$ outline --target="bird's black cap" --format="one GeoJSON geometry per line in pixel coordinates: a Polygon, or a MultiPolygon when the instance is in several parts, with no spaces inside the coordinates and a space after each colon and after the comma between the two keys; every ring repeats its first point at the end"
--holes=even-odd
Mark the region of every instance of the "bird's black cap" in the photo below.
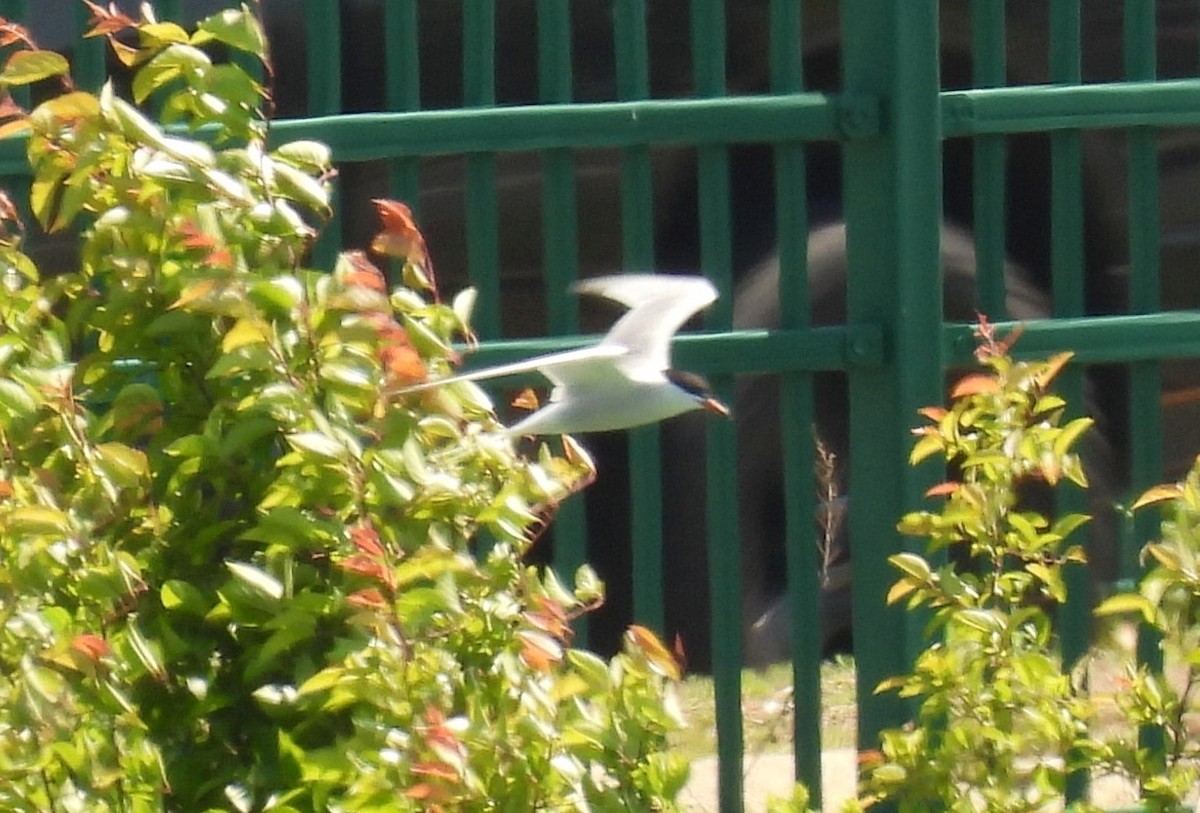
{"type": "Polygon", "coordinates": [[[715,397],[710,383],[703,377],[697,374],[686,371],[673,369],[667,369],[664,374],[668,380],[681,389],[693,395],[704,409],[726,417],[730,416],[730,410],[715,397]]]}

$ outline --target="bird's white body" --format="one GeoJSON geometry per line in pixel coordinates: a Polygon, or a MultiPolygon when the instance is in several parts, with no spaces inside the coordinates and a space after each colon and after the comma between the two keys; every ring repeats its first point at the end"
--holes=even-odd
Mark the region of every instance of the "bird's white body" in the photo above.
{"type": "Polygon", "coordinates": [[[632,274],[588,279],[578,284],[574,290],[605,297],[630,307],[598,344],[419,384],[401,391],[409,392],[459,381],[471,381],[538,371],[554,385],[548,404],[508,429],[514,435],[570,434],[624,429],[660,421],[694,409],[705,408],[725,415],[728,411],[706,392],[685,388],[668,376],[671,338],[690,316],[716,299],[717,289],[705,278],[632,274]]]}

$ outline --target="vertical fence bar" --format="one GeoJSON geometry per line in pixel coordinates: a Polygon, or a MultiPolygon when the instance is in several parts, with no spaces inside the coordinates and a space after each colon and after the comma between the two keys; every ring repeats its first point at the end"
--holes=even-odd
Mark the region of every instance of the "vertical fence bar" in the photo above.
{"type": "MultiPolygon", "coordinates": [[[[420,74],[419,29],[416,0],[392,0],[384,5],[386,98],[387,109],[394,111],[414,111],[420,109],[420,74]]],[[[391,195],[408,203],[419,217],[420,163],[416,157],[399,157],[389,163],[391,195]]]]}
{"type": "Polygon", "coordinates": [[[158,18],[162,19],[178,21],[183,21],[184,17],[183,0],[158,0],[154,4],[158,18]]]}
{"type": "MultiPolygon", "coordinates": [[[[579,322],[575,298],[570,295],[570,287],[578,279],[578,219],[574,156],[569,149],[548,150],[542,157],[542,204],[544,289],[547,306],[547,328],[553,336],[578,332],[579,322]]],[[[538,59],[540,100],[547,103],[569,103],[572,97],[571,18],[569,0],[538,0],[538,59]]],[[[561,506],[554,523],[554,555],[556,567],[572,575],[586,560],[585,502],[576,496],[561,506]]],[[[585,619],[576,624],[577,639],[586,647],[587,632],[585,619]]]]}
{"type": "MultiPolygon", "coordinates": [[[[90,91],[98,91],[106,77],[106,68],[105,61],[107,42],[105,38],[96,38],[84,39],[80,36],[74,40],[72,75],[76,84],[82,89],[90,91]]],[[[75,6],[74,16],[76,28],[80,35],[87,30],[91,14],[87,7],[80,3],[75,6]]]]}
{"type": "MultiPolygon", "coordinates": [[[[1135,128],[1128,133],[1129,168],[1130,306],[1133,313],[1152,313],[1160,310],[1160,240],[1159,175],[1156,130],[1149,128],[1135,128]]],[[[1159,482],[1163,475],[1162,449],[1161,366],[1157,363],[1142,363],[1130,366],[1130,460],[1133,491],[1137,493],[1159,482]]],[[[1155,3],[1151,0],[1125,0],[1125,57],[1126,79],[1133,81],[1151,81],[1157,76],[1155,3]]],[[[1157,672],[1163,668],[1160,636],[1143,626],[1138,635],[1138,660],[1157,672]]],[[[1161,726],[1143,726],[1138,737],[1161,768],[1165,767],[1165,735],[1161,726]]],[[[1157,531],[1157,515],[1151,511],[1143,511],[1133,517],[1135,549],[1151,539],[1157,531]]]]}
{"type": "MultiPolygon", "coordinates": [[[[1051,255],[1052,311],[1055,318],[1082,316],[1085,309],[1085,276],[1082,139],[1079,131],[1066,130],[1050,133],[1051,165],[1051,255]]],[[[1056,0],[1050,8],[1050,79],[1055,82],[1077,84],[1082,81],[1081,17],[1079,0],[1056,0]]],[[[1071,565],[1066,572],[1069,600],[1060,617],[1059,629],[1065,662],[1073,663],[1087,651],[1090,624],[1089,588],[1086,568],[1071,565]]],[[[1074,364],[1060,375],[1058,389],[1078,413],[1085,401],[1084,369],[1074,364]]],[[[1088,511],[1086,496],[1075,489],[1065,489],[1059,495],[1059,509],[1072,512],[1088,511]]]]}
{"type": "MultiPolygon", "coordinates": [[[[979,311],[996,321],[1006,316],[1005,260],[1006,256],[1006,194],[1005,183],[1006,161],[1004,135],[983,135],[975,138],[973,145],[973,214],[976,255],[976,291],[979,311]]],[[[996,0],[972,0],[971,7],[973,87],[998,87],[1006,84],[1006,27],[1004,3],[996,0]]]]}
{"type": "MultiPolygon", "coordinates": [[[[471,281],[479,292],[479,308],[474,322],[480,338],[493,339],[500,336],[499,226],[495,182],[495,156],[490,154],[472,153],[466,157],[467,194],[466,203],[466,227],[467,257],[471,281]]],[[[495,0],[472,0],[463,4],[463,64],[464,102],[466,107],[487,107],[495,104],[495,55],[496,13],[495,0]]]]}
{"type": "MultiPolygon", "coordinates": [[[[810,788],[812,804],[819,809],[822,803],[820,720],[821,716],[820,658],[822,641],[822,595],[821,562],[814,534],[815,522],[813,498],[817,491],[813,465],[813,404],[812,375],[803,373],[785,373],[780,380],[780,415],[783,443],[787,585],[789,597],[794,704],[793,739],[796,779],[810,788]]],[[[780,328],[799,329],[810,325],[807,277],[807,214],[805,152],[802,142],[778,144],[774,149],[777,241],[779,268],[780,328]]],[[[771,7],[771,90],[776,93],[794,93],[804,90],[800,5],[790,0],[773,0],[771,7]]]]}
{"type": "MultiPolygon", "coordinates": [[[[1085,306],[1084,282],[1085,278],[1082,139],[1079,131],[1067,130],[1050,133],[1051,175],[1051,276],[1053,317],[1083,316],[1085,306]]],[[[1082,80],[1081,12],[1079,0],[1054,0],[1050,8],[1050,77],[1052,82],[1079,84],[1082,80]]],[[[1059,615],[1058,626],[1063,663],[1074,664],[1087,650],[1091,617],[1090,588],[1086,568],[1076,565],[1067,567],[1065,575],[1069,599],[1059,615]]],[[[1057,388],[1077,415],[1084,402],[1084,369],[1072,364],[1059,376],[1057,388]]],[[[1087,512],[1087,497],[1077,490],[1062,489],[1058,495],[1058,509],[1064,512],[1087,512]]],[[[1085,772],[1078,771],[1068,776],[1067,799],[1078,799],[1084,795],[1089,779],[1085,772]]],[[[1095,540],[1089,533],[1089,543],[1095,540]]]]}
{"type": "MultiPolygon", "coordinates": [[[[340,15],[337,0],[307,0],[305,7],[305,40],[307,67],[307,116],[331,115],[341,112],[342,103],[341,88],[341,36],[340,15]]],[[[330,203],[334,213],[313,250],[313,262],[319,268],[332,269],[338,251],[341,245],[341,210],[339,190],[335,185],[330,203]]]]}
{"type": "MultiPolygon", "coordinates": [[[[660,431],[656,425],[632,430],[628,435],[631,509],[633,615],[639,622],[660,632],[665,631],[662,496],[660,431]]],[[[621,201],[622,257],[627,270],[647,271],[654,267],[653,186],[651,155],[648,146],[627,147],[621,154],[621,201]]],[[[614,25],[618,96],[623,102],[644,99],[649,95],[648,43],[645,0],[614,0],[614,25]]]]}
{"type": "Polygon", "coordinates": [[[909,670],[921,643],[920,620],[899,608],[885,606],[885,595],[894,577],[886,558],[906,546],[895,530],[899,516],[917,506],[939,472],[932,466],[908,467],[910,431],[918,408],[941,400],[942,362],[939,352],[942,306],[939,240],[941,203],[940,120],[938,106],[938,4],[933,0],[844,0],[842,6],[844,90],[853,97],[880,100],[884,113],[882,135],[849,139],[843,152],[849,270],[848,289],[848,325],[880,325],[884,330],[888,363],[878,367],[852,366],[849,371],[851,444],[850,493],[854,508],[850,512],[855,640],[888,642],[888,646],[858,647],[859,748],[870,748],[882,728],[902,724],[912,709],[892,695],[873,693],[880,680],[909,670]]]}
{"type": "MultiPolygon", "coordinates": [[[[736,434],[732,422],[707,423],[707,481],[706,506],[712,615],[711,625],[715,706],[718,740],[718,776],[721,813],[740,813],[743,808],[743,742],[741,704],[742,625],[740,578],[741,569],[736,498],[736,434]]],[[[728,147],[719,144],[698,147],[698,189],[701,267],[721,293],[709,312],[706,324],[711,329],[730,329],[732,312],[732,251],[728,147]]],[[[724,3],[719,0],[693,0],[691,7],[692,47],[696,92],[703,97],[722,96],[726,91],[725,62],[726,51],[724,3]]],[[[713,381],[714,388],[728,401],[733,386],[729,376],[713,381]]]]}

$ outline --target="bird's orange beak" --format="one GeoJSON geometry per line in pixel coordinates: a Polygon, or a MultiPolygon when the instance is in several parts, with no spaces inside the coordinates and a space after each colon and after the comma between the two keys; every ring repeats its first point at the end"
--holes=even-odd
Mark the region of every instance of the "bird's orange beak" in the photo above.
{"type": "Polygon", "coordinates": [[[701,406],[706,410],[722,417],[731,418],[731,413],[730,409],[715,398],[709,397],[701,401],[701,406]]]}

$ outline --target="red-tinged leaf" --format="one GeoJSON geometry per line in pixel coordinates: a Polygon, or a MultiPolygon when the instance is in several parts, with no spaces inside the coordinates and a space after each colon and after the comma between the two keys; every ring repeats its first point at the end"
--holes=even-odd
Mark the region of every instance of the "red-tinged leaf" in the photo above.
{"type": "Polygon", "coordinates": [[[1012,328],[1003,338],[998,345],[1002,353],[1007,354],[1023,334],[1026,328],[1024,323],[1019,323],[1012,328]]]}
{"type": "Polygon", "coordinates": [[[342,255],[349,268],[339,275],[342,282],[348,286],[364,287],[380,293],[387,294],[387,286],[385,278],[381,270],[361,251],[348,251],[342,255]]]}
{"type": "Polygon", "coordinates": [[[951,392],[951,397],[955,399],[980,394],[991,394],[999,391],[1001,386],[995,378],[982,374],[969,374],[957,382],[951,392]]]}
{"type": "Polygon", "coordinates": [[[540,405],[539,400],[534,390],[530,388],[526,388],[519,393],[510,404],[516,408],[530,411],[534,411],[538,409],[540,405]]]}
{"type": "Polygon", "coordinates": [[[440,709],[431,706],[426,708],[425,715],[426,724],[417,728],[427,742],[433,747],[439,747],[453,753],[462,753],[463,749],[462,743],[456,733],[448,726],[446,717],[440,709]]]}
{"type": "Polygon", "coordinates": [[[882,763],[886,756],[880,751],[875,749],[861,750],[857,754],[856,760],[858,765],[867,767],[882,763]]]}
{"type": "Polygon", "coordinates": [[[948,496],[954,493],[961,487],[961,483],[954,481],[946,481],[930,487],[925,493],[926,497],[948,496]]]}
{"type": "Polygon", "coordinates": [[[120,12],[115,3],[110,3],[107,8],[88,0],[83,0],[84,4],[88,7],[92,15],[89,21],[92,27],[85,33],[84,37],[108,36],[125,30],[132,27],[137,23],[134,19],[120,12]]]}
{"type": "Polygon", "coordinates": [[[431,802],[445,802],[450,801],[451,797],[450,791],[442,786],[424,782],[415,785],[405,790],[404,795],[408,798],[420,801],[431,802]]]}
{"type": "Polygon", "coordinates": [[[663,676],[673,680],[680,680],[682,676],[682,669],[671,653],[653,632],[647,628],[639,625],[630,625],[625,634],[627,644],[635,648],[643,654],[652,668],[663,676]]]}
{"type": "Polygon", "coordinates": [[[19,117],[23,118],[27,115],[27,111],[14,100],[11,95],[5,94],[0,100],[0,118],[8,118],[19,117]]]}
{"type": "Polygon", "coordinates": [[[380,218],[382,229],[375,237],[372,243],[372,250],[380,254],[405,260],[413,264],[429,269],[430,265],[426,244],[410,208],[406,205],[397,201],[386,199],[373,199],[373,203],[380,218]]]}
{"type": "Polygon", "coordinates": [[[385,610],[390,607],[389,603],[377,589],[371,588],[357,591],[347,596],[346,601],[351,605],[358,608],[372,610],[385,610]]]}
{"type": "Polygon", "coordinates": [[[105,638],[92,634],[80,634],[73,639],[70,645],[72,649],[93,661],[97,661],[111,653],[111,648],[105,638]]]}
{"type": "Polygon", "coordinates": [[[338,565],[343,569],[377,581],[391,589],[395,588],[394,577],[391,570],[377,558],[363,554],[358,554],[339,561],[338,565]]]}
{"type": "Polygon", "coordinates": [[[186,249],[192,249],[210,251],[216,248],[218,242],[212,235],[205,233],[195,222],[184,222],[173,231],[181,238],[181,245],[186,249]]]}
{"type": "Polygon", "coordinates": [[[388,383],[400,385],[425,381],[428,376],[424,363],[416,349],[405,338],[404,342],[397,342],[383,346],[380,350],[380,362],[383,366],[388,383]]]}
{"type": "Polygon", "coordinates": [[[1152,487],[1142,494],[1134,503],[1131,507],[1134,511],[1148,505],[1180,498],[1183,492],[1181,487],[1176,484],[1166,484],[1152,487]]]}
{"type": "Polygon", "coordinates": [[[562,660],[562,649],[549,636],[528,631],[518,632],[522,646],[520,656],[527,666],[536,671],[544,673],[550,672],[554,665],[562,660]]]}
{"type": "Polygon", "coordinates": [[[939,406],[931,406],[918,409],[918,414],[923,416],[934,422],[939,422],[948,414],[946,408],[939,406]]]}
{"type": "Polygon", "coordinates": [[[0,18],[0,46],[9,46],[18,44],[30,49],[35,49],[36,45],[29,30],[20,24],[0,18]]]}
{"type": "Polygon", "coordinates": [[[202,261],[204,265],[214,268],[228,270],[232,270],[235,266],[235,260],[233,255],[228,248],[222,247],[210,252],[202,261]]]}
{"type": "Polygon", "coordinates": [[[0,480],[0,499],[6,499],[13,495],[13,488],[10,481],[5,480],[0,480]]]}
{"type": "Polygon", "coordinates": [[[425,761],[416,763],[412,766],[411,771],[414,774],[454,782],[458,781],[460,778],[458,771],[452,766],[444,762],[436,761],[425,761]]]}
{"type": "Polygon", "coordinates": [[[363,522],[350,527],[350,538],[353,545],[364,554],[378,558],[382,558],[385,552],[381,544],[379,535],[375,528],[367,523],[363,522]]]}
{"type": "Polygon", "coordinates": [[[687,671],[688,661],[682,637],[677,632],[673,642],[672,653],[676,661],[680,668],[681,672],[686,673],[687,671]]]}
{"type": "Polygon", "coordinates": [[[540,607],[536,610],[526,611],[523,615],[525,619],[531,626],[548,634],[561,641],[566,641],[571,637],[572,633],[566,613],[560,604],[547,598],[541,598],[536,600],[540,607]]]}

